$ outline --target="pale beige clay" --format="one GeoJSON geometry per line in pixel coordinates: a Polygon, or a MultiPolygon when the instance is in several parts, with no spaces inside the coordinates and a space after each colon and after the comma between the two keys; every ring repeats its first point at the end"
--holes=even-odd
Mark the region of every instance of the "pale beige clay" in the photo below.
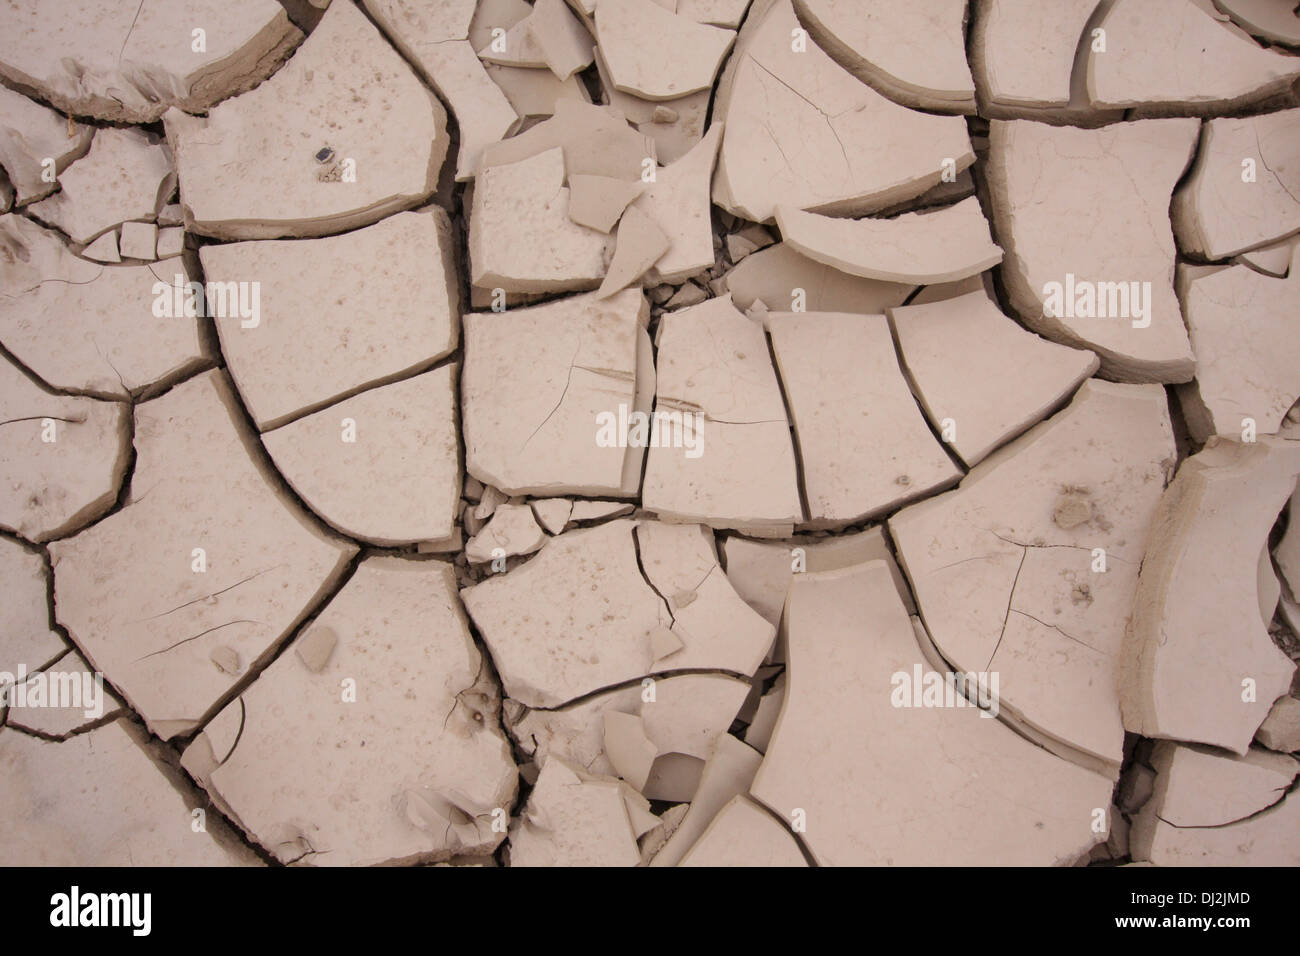
{"type": "Polygon", "coordinates": [[[968,13],[967,0],[934,0],[864,7],[853,0],[796,0],[795,7],[802,23],[806,24],[813,39],[845,69],[906,107],[950,112],[975,113],[975,90],[965,52],[965,24],[968,13]]]}
{"type": "Polygon", "coordinates": [[[1300,444],[1262,436],[1253,444],[1216,441],[1183,463],[1154,516],[1150,542],[1139,580],[1125,652],[1121,689],[1125,729],[1146,736],[1212,744],[1244,755],[1274,701],[1289,690],[1296,665],[1275,646],[1259,616],[1257,557],[1277,516],[1293,492],[1300,469],[1300,444]]]}
{"type": "Polygon", "coordinates": [[[975,708],[894,706],[900,690],[891,687],[893,674],[924,678],[926,671],[910,622],[883,561],[795,577],[783,626],[788,631],[790,675],[784,708],[750,792],[782,820],[803,825],[802,841],[819,865],[1042,865],[1071,862],[1105,836],[1091,830],[1092,808],[1108,806],[1113,781],[1050,754],[975,708]],[[857,727],[857,733],[827,734],[828,727],[857,727]],[[928,807],[924,826],[917,826],[917,806],[928,807]]]}
{"type": "Polygon", "coordinates": [[[74,16],[56,16],[39,0],[15,0],[0,12],[0,73],[14,86],[32,89],[63,111],[119,122],[144,123],[155,121],[169,105],[197,113],[221,100],[248,90],[273,73],[304,37],[281,4],[269,0],[189,0],[185,3],[160,3],[131,6],[111,0],[90,0],[78,5],[74,16]],[[203,49],[196,49],[195,26],[203,28],[203,49]]]}
{"type": "Polygon", "coordinates": [[[628,411],[649,410],[654,384],[649,338],[644,329],[649,307],[639,289],[628,289],[605,300],[587,294],[508,313],[474,313],[465,317],[465,358],[461,394],[467,472],[478,479],[513,494],[636,494],[644,448],[597,445],[597,416],[603,412],[617,418],[622,405],[628,411]]]}
{"type": "Polygon", "coordinates": [[[956,483],[962,473],[933,436],[902,375],[894,350],[887,317],[818,313],[778,313],[769,318],[772,345],[790,408],[807,497],[807,522],[816,527],[843,527],[893,510],[904,503],[956,483]]]}
{"type": "Polygon", "coordinates": [[[320,23],[285,67],[255,90],[212,108],[206,117],[193,117],[173,108],[164,115],[168,141],[174,153],[187,229],[224,239],[327,235],[364,225],[424,201],[432,194],[449,144],[444,107],[354,3],[332,3],[320,23]]]}
{"type": "Polygon", "coordinates": [[[1221,260],[1300,231],[1300,110],[1288,110],[1245,118],[1227,118],[1208,120],[1191,174],[1173,198],[1173,220],[1180,244],[1186,251],[1211,260],[1221,260]]]}
{"type": "Polygon", "coordinates": [[[7,612],[0,624],[0,674],[10,675],[0,678],[0,691],[17,679],[20,666],[29,673],[33,673],[65,652],[67,647],[56,632],[50,628],[47,594],[49,584],[43,560],[38,552],[10,539],[0,539],[0,577],[5,581],[8,594],[7,612]]]}
{"type": "Polygon", "coordinates": [[[469,233],[469,255],[472,284],[485,289],[500,288],[510,292],[554,292],[597,287],[605,274],[611,242],[599,232],[577,224],[569,217],[569,189],[563,186],[565,175],[564,151],[557,147],[510,164],[491,165],[480,171],[474,190],[469,233]]]}
{"type": "Polygon", "coordinates": [[[1191,343],[1196,356],[1197,379],[1177,389],[1190,432],[1202,442],[1212,434],[1239,439],[1248,432],[1271,435],[1280,431],[1287,413],[1300,395],[1300,336],[1294,306],[1300,286],[1300,269],[1293,264],[1288,279],[1271,278],[1241,264],[1220,269],[1179,266],[1178,284],[1191,343]]]}
{"type": "Polygon", "coordinates": [[[387,547],[444,539],[453,534],[461,487],[456,424],[456,366],[452,364],[388,385],[377,387],[262,435],[262,441],[283,478],[322,519],[348,536],[387,547]]]}
{"type": "MultiPolygon", "coordinates": [[[[1165,393],[1159,387],[1119,385],[1093,380],[1084,384],[1066,409],[992,454],[972,470],[957,490],[910,507],[891,518],[888,525],[927,629],[940,654],[960,672],[998,672],[1001,710],[1045,735],[1058,752],[1082,751],[1084,764],[1116,772],[1121,762],[1124,735],[1117,692],[1126,622],[1132,606],[1150,525],[1176,453],[1165,393]]],[[[1253,579],[1257,548],[1249,560],[1253,579]]]]}
{"type": "Polygon", "coordinates": [[[762,328],[737,311],[727,296],[662,316],[658,332],[656,412],[680,413],[679,425],[667,423],[659,428],[658,447],[649,448],[643,492],[644,507],[672,520],[702,521],[714,527],[766,529],[779,536],[802,518],[790,426],[762,328]]]}
{"type": "Polygon", "coordinates": [[[1173,285],[1175,244],[1168,218],[1169,197],[1195,151],[1201,125],[1192,119],[1167,119],[1118,124],[1097,129],[1060,128],[1027,121],[992,122],[988,173],[995,232],[1007,255],[1001,273],[1017,316],[1033,330],[1063,344],[1092,349],[1100,356],[1103,375],[1123,381],[1172,383],[1190,380],[1194,363],[1173,285]],[[1087,222],[1087,228],[1064,228],[1062,224],[1087,222]]]}
{"type": "Polygon", "coordinates": [[[61,742],[47,742],[13,731],[0,733],[0,793],[9,823],[0,834],[0,854],[31,866],[197,866],[259,866],[256,856],[240,844],[217,814],[208,813],[203,831],[194,830],[195,810],[206,809],[202,796],[179,773],[148,752],[151,746],[138,726],[123,718],[93,731],[61,742]]]}
{"type": "MultiPolygon", "coordinates": [[[[229,282],[257,282],[256,315],[229,306],[214,319],[224,356],[246,407],[259,429],[268,430],[364,388],[387,382],[429,366],[452,351],[459,341],[459,276],[451,225],[444,211],[437,209],[398,214],[369,227],[309,243],[287,240],[204,245],[199,250],[207,282],[219,284],[232,303],[229,282]],[[316,292],[327,284],[329,296],[316,292]]],[[[245,305],[252,306],[251,292],[235,287],[245,305]]]]}
{"type": "Polygon", "coordinates": [[[52,394],[36,385],[8,360],[0,360],[0,517],[0,527],[38,542],[60,537],[80,529],[105,514],[116,501],[127,467],[130,447],[129,424],[130,408],[124,403],[52,394]]]}
{"type": "Polygon", "coordinates": [[[1287,794],[1300,774],[1300,760],[1255,749],[1242,756],[1236,757],[1161,741],[1155,745],[1151,759],[1156,775],[1153,795],[1134,820],[1131,839],[1132,859],[1162,866],[1297,866],[1300,862],[1300,804],[1287,794]]]}
{"type": "Polygon", "coordinates": [[[0,88],[0,163],[14,191],[14,200],[19,206],[41,199],[58,188],[58,177],[70,164],[84,156],[91,147],[94,128],[81,124],[74,124],[71,131],[65,118],[30,99],[7,88],[0,88]],[[47,158],[53,160],[52,167],[44,162],[47,158]]]}
{"type": "Polygon", "coordinates": [[[866,214],[919,195],[942,180],[946,159],[953,174],[972,164],[974,157],[963,119],[915,112],[893,102],[845,71],[809,38],[803,51],[794,50],[795,31],[801,30],[790,0],[754,0],[717,89],[712,115],[727,126],[714,181],[714,201],[730,212],[756,222],[770,221],[777,203],[829,214],[866,214]]]}
{"type": "Polygon", "coordinates": [[[499,558],[532,553],[541,547],[546,537],[529,506],[504,504],[497,508],[485,527],[466,542],[465,555],[470,562],[480,563],[499,558]]]}
{"type": "Polygon", "coordinates": [[[906,373],[931,424],[967,466],[973,466],[1000,445],[1041,420],[1061,405],[1081,382],[1098,370],[1099,360],[1092,352],[1065,347],[1027,332],[1003,314],[982,290],[935,302],[892,309],[889,313],[906,373]]]}
{"type": "Polygon", "coordinates": [[[1300,76],[1300,63],[1284,53],[1263,49],[1239,28],[1220,22],[1199,4],[1185,0],[1117,0],[1099,23],[1106,35],[1106,52],[1089,52],[1087,63],[1087,89],[1094,105],[1108,107],[1167,106],[1190,111],[1226,111],[1284,91],[1300,76]]]}
{"type": "Polygon", "coordinates": [[[773,816],[745,795],[737,795],[728,802],[712,821],[707,829],[678,865],[688,867],[801,867],[807,865],[790,831],[775,820],[773,816]]]}
{"type": "Polygon", "coordinates": [[[1081,41],[1092,43],[1092,37],[1084,38],[1085,28],[1099,0],[978,0],[974,6],[974,26],[970,61],[983,108],[994,114],[998,108],[1032,110],[1058,109],[1070,105],[1072,70],[1081,41]]]}
{"type": "Polygon", "coordinates": [[[73,537],[50,544],[57,616],[95,669],[102,671],[155,733],[165,739],[194,729],[239,678],[218,668],[208,656],[216,647],[231,647],[246,667],[271,652],[340,575],[357,547],[328,535],[310,522],[268,479],[236,414],[234,393],[220,372],[208,372],[135,409],[135,439],[137,458],[125,507],[73,537]]]}
{"type": "Polygon", "coordinates": [[[957,281],[983,272],[1002,261],[1002,251],[992,240],[978,201],[973,196],[953,206],[934,211],[904,214],[896,219],[837,219],[805,212],[786,206],[777,206],[775,215],[783,240],[808,258],[864,278],[915,285],[957,281]]]}
{"type": "Polygon", "coordinates": [[[311,624],[243,694],[218,715],[185,751],[184,765],[245,830],[281,862],[333,866],[426,862],[460,854],[490,853],[502,839],[491,823],[509,811],[518,781],[506,741],[498,727],[496,686],[480,680],[483,666],[456,597],[454,575],[447,563],[376,556],[367,560],[311,624]]]}
{"type": "Polygon", "coordinates": [[[432,5],[413,3],[408,0],[364,0],[365,7],[393,43],[447,101],[459,125],[460,140],[455,177],[462,182],[475,176],[483,148],[506,137],[518,123],[518,116],[502,90],[491,81],[468,36],[476,5],[470,0],[432,5]]]}
{"type": "Polygon", "coordinates": [[[728,578],[742,599],[773,625],[778,626],[789,586],[795,574],[834,570],[873,560],[884,560],[889,567],[900,597],[911,614],[916,611],[907,585],[884,538],[882,525],[826,538],[803,536],[779,541],[757,541],[738,536],[728,536],[722,544],[728,578]]]}
{"type": "Polygon", "coordinates": [[[40,220],[58,228],[76,242],[87,243],[104,231],[128,220],[153,218],[175,187],[170,158],[156,136],[135,128],[107,128],[98,130],[87,154],[59,176],[59,192],[31,206],[27,211],[40,220]]]}
{"type": "Polygon", "coordinates": [[[629,204],[643,192],[644,186],[638,183],[604,176],[584,175],[569,175],[569,203],[568,212],[571,219],[580,225],[606,233],[610,232],[629,204]]]}
{"type": "Polygon", "coordinates": [[[780,242],[751,254],[724,276],[726,288],[736,306],[747,311],[757,302],[774,312],[789,311],[799,306],[810,312],[841,312],[883,315],[888,308],[901,305],[916,288],[912,285],[862,278],[806,257],[786,242],[780,242]]]}
{"type": "Polygon", "coordinates": [[[734,31],[699,23],[666,10],[653,0],[608,0],[600,4],[595,14],[596,33],[614,88],[649,100],[670,100],[710,87],[735,37],[734,31]]]}
{"type": "Polygon", "coordinates": [[[150,264],[109,268],[74,256],[54,233],[19,215],[0,216],[0,339],[14,356],[51,386],[121,399],[170,383],[209,364],[192,307],[197,297],[188,289],[189,275],[180,257],[150,264]]]}

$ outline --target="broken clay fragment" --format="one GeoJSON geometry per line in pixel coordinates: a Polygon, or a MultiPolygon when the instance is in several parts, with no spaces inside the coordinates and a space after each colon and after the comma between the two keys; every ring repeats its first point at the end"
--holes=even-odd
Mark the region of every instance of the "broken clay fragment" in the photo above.
{"type": "Polygon", "coordinates": [[[137,725],[124,717],[94,730],[56,743],[12,731],[0,733],[0,762],[7,770],[0,777],[0,794],[9,824],[0,835],[0,854],[14,866],[196,866],[256,866],[260,863],[217,815],[211,815],[200,830],[191,828],[202,796],[158,755],[137,725]]]}
{"type": "Polygon", "coordinates": [[[1163,866],[1300,866],[1300,806],[1291,793],[1300,774],[1300,762],[1289,756],[1252,749],[1242,756],[1231,756],[1161,740],[1154,745],[1151,761],[1156,773],[1153,795],[1133,820],[1131,851],[1133,859],[1163,866]]]}
{"type": "Polygon", "coordinates": [[[36,0],[14,0],[0,12],[0,74],[17,88],[33,90],[61,111],[115,122],[152,123],[171,105],[195,113],[253,87],[271,75],[302,39],[303,33],[291,23],[284,6],[271,0],[188,0],[184,3],[122,4],[112,0],[89,0],[79,5],[76,17],[51,17],[49,7],[36,0]]]}
{"type": "Polygon", "coordinates": [[[1300,75],[1300,64],[1291,56],[1262,48],[1236,27],[1219,21],[1209,5],[1185,0],[1115,0],[1098,24],[1105,36],[1104,49],[1088,49],[1086,84],[1093,105],[1111,108],[1155,107],[1199,114],[1226,112],[1285,91],[1300,75]]]}
{"type": "Polygon", "coordinates": [[[1300,110],[1294,109],[1250,117],[1210,119],[1206,124],[1198,153],[1189,175],[1175,194],[1171,210],[1175,229],[1183,250],[1208,260],[1221,260],[1295,233],[1300,227],[1300,110]]]}
{"type": "Polygon", "coordinates": [[[965,26],[968,13],[966,0],[929,0],[919,3],[884,4],[865,8],[852,0],[796,0],[795,9],[816,43],[849,72],[898,103],[912,108],[959,113],[975,113],[975,90],[966,58],[965,26]]]}
{"type": "Polygon", "coordinates": [[[677,521],[700,521],[716,528],[767,529],[779,533],[801,519],[793,448],[785,406],[762,328],[737,311],[727,296],[662,316],[658,332],[657,404],[643,491],[644,507],[677,521]]]}
{"type": "Polygon", "coordinates": [[[357,548],[319,529],[281,493],[252,446],[231,388],[221,372],[213,371],[189,380],[156,399],[135,405],[136,463],[126,505],[81,533],[50,545],[58,617],[96,670],[101,670],[157,735],[165,739],[194,729],[236,681],[213,666],[207,656],[214,645],[230,645],[247,661],[262,660],[341,574],[357,548]]]}
{"type": "Polygon", "coordinates": [[[225,359],[245,405],[259,430],[269,430],[367,388],[393,381],[429,366],[455,349],[459,338],[459,278],[452,227],[446,213],[436,208],[396,214],[374,225],[340,235],[311,241],[281,240],[203,245],[199,252],[207,280],[214,284],[213,316],[225,359]],[[313,301],[310,311],[301,305],[313,301]]]}
{"type": "Polygon", "coordinates": [[[0,340],[11,353],[50,386],[121,399],[171,383],[209,364],[199,334],[194,287],[188,286],[188,271],[179,257],[157,263],[106,268],[73,255],[57,234],[20,215],[0,216],[0,254],[0,283],[0,340]]]}
{"type": "Polygon", "coordinates": [[[1124,648],[1125,660],[1120,691],[1126,730],[1148,736],[1211,744],[1244,755],[1274,701],[1289,691],[1296,666],[1273,643],[1259,615],[1257,558],[1277,517],[1294,490],[1300,470],[1300,443],[1262,436],[1253,444],[1215,440],[1183,463],[1153,517],[1150,546],[1139,576],[1132,620],[1124,648]]]}
{"type": "Polygon", "coordinates": [[[596,287],[606,272],[606,256],[609,240],[600,233],[577,224],[568,216],[569,190],[562,185],[565,177],[564,152],[557,147],[513,163],[486,165],[479,173],[474,189],[468,244],[472,284],[485,289],[499,288],[509,292],[555,292],[596,287]]]}
{"type": "Polygon", "coordinates": [[[784,821],[801,825],[803,842],[819,865],[1040,865],[1073,861],[1102,838],[1091,829],[1094,807],[1108,807],[1113,781],[1047,753],[975,707],[919,706],[922,687],[911,690],[910,682],[943,684],[940,675],[925,666],[909,620],[882,561],[850,568],[795,576],[783,623],[789,642],[791,680],[781,716],[750,793],[784,821]],[[918,800],[934,810],[925,827],[913,826],[918,800]],[[870,732],[826,735],[825,727],[871,728],[870,732]]]}
{"type": "Polygon", "coordinates": [[[903,365],[932,426],[969,468],[999,446],[1052,413],[1100,364],[1092,352],[1069,348],[1027,332],[1001,312],[997,305],[982,290],[931,303],[910,305],[889,310],[903,365]]]}
{"type": "Polygon", "coordinates": [[[68,122],[65,118],[19,93],[0,86],[0,165],[14,190],[14,201],[20,206],[43,198],[58,188],[58,176],[89,150],[95,130],[90,126],[68,122]]]}
{"type": "Polygon", "coordinates": [[[285,480],[322,519],[348,536],[387,547],[444,539],[453,534],[461,487],[456,421],[456,367],[453,363],[389,385],[382,385],[261,435],[262,441],[285,480]]]}
{"type": "Polygon", "coordinates": [[[329,866],[430,862],[461,854],[490,853],[504,836],[491,825],[512,806],[518,778],[495,716],[496,701],[476,684],[483,665],[455,596],[454,574],[446,562],[374,556],[363,563],[289,652],[278,658],[189,745],[182,760],[224,810],[281,862],[329,866]]]}
{"type": "Polygon", "coordinates": [[[0,680],[0,692],[16,678],[20,668],[32,674],[67,651],[67,645],[51,627],[48,598],[48,578],[43,558],[36,551],[9,538],[0,538],[0,579],[5,581],[8,594],[5,617],[0,620],[0,672],[9,676],[0,680]]]}
{"type": "Polygon", "coordinates": [[[464,320],[465,360],[461,390],[467,471],[485,483],[515,494],[635,495],[645,448],[617,440],[616,424],[650,408],[654,379],[650,342],[644,328],[650,309],[639,289],[627,289],[605,300],[586,294],[505,313],[471,313],[464,320]],[[604,441],[599,426],[607,418],[613,422],[604,441]]]}
{"type": "Polygon", "coordinates": [[[893,510],[902,504],[955,483],[962,474],[932,434],[900,370],[886,317],[817,313],[780,313],[768,317],[771,339],[793,423],[807,498],[807,524],[817,528],[841,528],[893,510]]]}
{"type": "Polygon", "coordinates": [[[354,2],[332,3],[313,32],[284,68],[253,91],[213,107],[205,117],[193,117],[172,108],[164,116],[168,141],[174,154],[188,229],[224,240],[326,235],[361,226],[424,202],[435,190],[439,168],[449,146],[445,109],[354,2]]]}
{"type": "Polygon", "coordinates": [[[882,281],[917,285],[957,281],[983,272],[1002,261],[1002,250],[993,242],[978,200],[972,197],[938,210],[904,214],[894,219],[840,219],[808,213],[786,206],[776,206],[775,215],[783,240],[809,258],[854,275],[882,281]]]}
{"type": "Polygon", "coordinates": [[[735,37],[734,31],[696,22],[665,9],[653,0],[608,0],[600,5],[595,14],[597,39],[614,87],[620,91],[650,100],[672,100],[710,87],[735,37]]]}
{"type": "Polygon", "coordinates": [[[988,174],[995,231],[1007,255],[1001,273],[1018,318],[1034,331],[1063,344],[1094,350],[1100,358],[1102,375],[1119,381],[1177,383],[1192,378],[1193,358],[1172,282],[1176,249],[1169,221],[1169,198],[1195,150],[1201,125],[1194,119],[1156,119],[1082,130],[1026,121],[992,121],[988,174]],[[1060,227],[1082,215],[1092,224],[1086,231],[1060,227]]]}
{"type": "Polygon", "coordinates": [[[1300,340],[1295,319],[1294,302],[1300,286],[1300,269],[1293,265],[1288,279],[1271,278],[1243,265],[1207,269],[1180,264],[1178,271],[1178,286],[1189,336],[1197,361],[1197,379],[1177,388],[1190,433],[1201,442],[1213,434],[1239,439],[1247,433],[1274,434],[1281,430],[1287,414],[1300,395],[1300,378],[1295,374],[1300,361],[1300,340]]]}
{"type": "Polygon", "coordinates": [[[1113,775],[1122,762],[1124,735],[1116,686],[1121,671],[1124,636],[1150,525],[1176,453],[1166,397],[1160,387],[1121,385],[1089,379],[1067,408],[982,460],[954,491],[905,508],[889,520],[889,528],[936,651],[960,673],[997,673],[1000,715],[1045,736],[1043,746],[1113,775]]]}
{"type": "Polygon", "coordinates": [[[0,527],[37,542],[65,536],[98,519],[116,503],[130,455],[129,405],[120,402],[53,394],[39,387],[7,359],[0,358],[0,427],[4,440],[0,447],[0,527]]]}
{"type": "Polygon", "coordinates": [[[805,36],[789,0],[755,0],[718,87],[712,116],[727,124],[714,183],[714,201],[731,213],[755,222],[769,222],[778,203],[832,215],[863,215],[919,195],[941,182],[946,170],[954,176],[975,161],[964,121],[960,117],[923,114],[898,105],[854,77],[805,36]]]}
{"type": "Polygon", "coordinates": [[[678,865],[688,867],[803,867],[807,864],[790,830],[778,823],[771,814],[745,795],[737,795],[731,799],[713,819],[706,830],[678,865]]]}
{"type": "Polygon", "coordinates": [[[103,232],[129,220],[152,219],[175,186],[170,158],[156,136],[137,128],[105,128],[98,131],[87,154],[59,176],[60,191],[27,209],[33,216],[58,228],[76,242],[86,244],[103,232]]]}
{"type": "Polygon", "coordinates": [[[546,536],[537,522],[532,509],[526,504],[517,505],[503,504],[496,509],[487,524],[466,543],[465,552],[466,558],[472,563],[482,563],[500,558],[532,553],[539,549],[546,540],[546,536]]]}

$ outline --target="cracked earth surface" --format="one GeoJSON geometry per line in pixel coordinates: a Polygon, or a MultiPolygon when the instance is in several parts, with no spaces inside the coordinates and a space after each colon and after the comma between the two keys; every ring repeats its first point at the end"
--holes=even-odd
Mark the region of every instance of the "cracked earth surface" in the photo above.
{"type": "Polygon", "coordinates": [[[1300,865],[1300,345],[1294,308],[1300,268],[1300,14],[1251,0],[300,0],[85,1],[13,0],[0,9],[0,761],[0,862],[10,865],[359,866],[1300,865]]]}

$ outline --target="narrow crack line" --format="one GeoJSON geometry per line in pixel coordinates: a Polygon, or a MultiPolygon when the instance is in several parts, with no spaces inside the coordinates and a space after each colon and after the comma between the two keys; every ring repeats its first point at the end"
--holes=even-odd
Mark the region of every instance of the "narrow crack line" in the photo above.
{"type": "Polygon", "coordinates": [[[1033,615],[1029,614],[1018,609],[1011,609],[1010,613],[1015,613],[1032,620],[1047,628],[1055,631],[1070,640],[1085,647],[1099,654],[1103,652],[1086,642],[1070,634],[1058,626],[1042,620],[1033,615]]]}
{"type": "Polygon", "coordinates": [[[60,278],[50,278],[42,279],[33,285],[26,288],[15,294],[1,293],[5,298],[14,299],[22,298],[37,290],[41,286],[48,283],[59,283],[71,286],[78,286],[91,285],[100,278],[105,270],[101,266],[99,274],[88,280],[79,282],[60,278]]]}
{"type": "Polygon", "coordinates": [[[1273,176],[1275,180],[1294,202],[1300,203],[1300,198],[1293,193],[1291,191],[1283,180],[1268,164],[1264,157],[1264,152],[1259,140],[1259,131],[1257,126],[1253,127],[1256,147],[1260,157],[1260,162],[1269,173],[1273,176]]]}
{"type": "Polygon", "coordinates": [[[969,557],[934,568],[929,573],[933,574],[948,569],[959,566],[966,563],[979,560],[989,560],[1003,557],[1004,553],[988,553],[969,557]]]}
{"type": "Polygon", "coordinates": [[[1012,609],[1012,604],[1019,577],[1029,550],[1025,548],[1022,552],[1021,558],[1009,593],[1001,632],[984,670],[989,671],[1003,640],[1012,609]]]}
{"type": "Polygon", "coordinates": [[[116,376],[123,391],[129,397],[131,394],[131,389],[127,386],[120,372],[112,362],[107,357],[100,348],[97,341],[92,338],[91,343],[100,357],[113,371],[116,376]]]}
{"type": "Polygon", "coordinates": [[[222,628],[242,623],[263,625],[263,622],[240,619],[209,628],[197,634],[177,642],[169,646],[136,659],[133,663],[138,663],[142,661],[167,652],[222,628]]]}
{"type": "Polygon", "coordinates": [[[42,421],[48,419],[63,422],[77,424],[85,423],[88,417],[84,416],[77,418],[65,418],[57,416],[47,416],[35,415],[0,421],[0,426],[31,421],[42,421]]]}
{"type": "Polygon", "coordinates": [[[484,655],[480,654],[479,666],[473,680],[454,695],[452,705],[445,717],[442,725],[444,730],[458,706],[463,706],[462,695],[480,685],[482,681],[484,670],[487,665],[487,661],[484,655]]]}
{"type": "Polygon", "coordinates": [[[621,369],[605,368],[588,366],[575,363],[572,367],[584,370],[594,374],[614,378],[621,381],[635,381],[635,372],[621,369]]]}
{"type": "Polygon", "coordinates": [[[225,593],[264,574],[284,566],[284,562],[254,573],[243,579],[227,587],[193,599],[166,611],[142,619],[136,623],[145,621],[154,620],[168,615],[184,608],[208,599],[225,593]]]}
{"type": "Polygon", "coordinates": [[[839,145],[844,161],[846,169],[850,169],[852,164],[850,163],[847,151],[841,138],[831,121],[835,117],[828,113],[770,70],[751,54],[747,54],[748,59],[757,67],[794,95],[802,100],[819,113],[839,145]]]}
{"type": "Polygon", "coordinates": [[[671,621],[675,625],[676,621],[675,616],[672,612],[672,607],[667,598],[652,581],[645,569],[639,538],[639,527],[633,527],[632,534],[634,549],[638,570],[647,585],[661,601],[671,621]]]}
{"type": "MultiPolygon", "coordinates": [[[[1058,544],[1039,544],[1022,542],[1006,537],[991,529],[984,529],[990,534],[1005,542],[1028,550],[1033,549],[1045,550],[1050,549],[1064,549],[1085,551],[1090,553],[1093,549],[1080,545],[1058,544]]],[[[1106,559],[1130,565],[1132,562],[1107,552],[1106,559]]]]}
{"type": "Polygon", "coordinates": [[[550,412],[534,430],[525,441],[521,449],[526,447],[536,435],[550,420],[563,404],[571,383],[576,361],[582,347],[582,342],[580,338],[570,363],[565,385],[561,395],[550,412]]]}
{"type": "Polygon", "coordinates": [[[548,707],[527,707],[528,712],[549,713],[562,713],[600,696],[631,688],[640,686],[644,680],[651,679],[657,682],[679,677],[692,676],[718,676],[727,677],[752,686],[754,682],[753,676],[721,668],[711,668],[699,667],[656,670],[652,668],[641,676],[632,677],[616,683],[595,688],[560,704],[548,707]]]}
{"type": "Polygon", "coordinates": [[[1239,819],[1217,824],[1191,825],[1179,825],[1155,813],[1156,818],[1162,822],[1177,829],[1187,829],[1191,830],[1204,829],[1210,830],[1230,827],[1250,821],[1276,808],[1286,801],[1288,797],[1300,784],[1300,774],[1286,787],[1276,788],[1280,795],[1275,801],[1239,819]]]}
{"type": "Polygon", "coordinates": [[[699,589],[704,585],[714,572],[714,571],[719,570],[719,565],[715,563],[695,585],[691,589],[691,593],[698,593],[699,589]]]}
{"type": "Polygon", "coordinates": [[[146,0],[140,0],[139,4],[127,33],[124,38],[117,60],[117,66],[120,67],[126,46],[137,24],[140,13],[141,13],[146,0]]]}
{"type": "Polygon", "coordinates": [[[244,700],[242,695],[237,699],[240,706],[240,721],[235,738],[226,754],[218,763],[218,767],[222,766],[228,761],[235,751],[241,739],[245,728],[247,714],[244,700]]]}
{"type": "Polygon", "coordinates": [[[161,479],[153,485],[138,497],[134,498],[123,506],[122,510],[140,503],[154,490],[164,483],[166,479],[161,479]]]}

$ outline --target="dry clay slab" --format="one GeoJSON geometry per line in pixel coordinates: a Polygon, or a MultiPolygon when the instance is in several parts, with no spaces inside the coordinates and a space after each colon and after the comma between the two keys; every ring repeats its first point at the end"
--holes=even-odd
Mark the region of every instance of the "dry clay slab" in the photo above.
{"type": "Polygon", "coordinates": [[[183,3],[126,4],[111,0],[88,0],[78,5],[74,16],[55,15],[41,0],[13,0],[0,9],[0,75],[19,88],[31,90],[62,111],[116,122],[147,123],[156,121],[170,105],[195,113],[253,87],[270,75],[303,38],[282,5],[271,0],[187,0],[183,3]]]}
{"type": "Polygon", "coordinates": [[[213,719],[185,752],[183,763],[249,835],[283,862],[330,866],[426,862],[461,854],[490,853],[504,836],[491,823],[507,813],[516,793],[517,775],[496,718],[497,703],[487,684],[478,684],[482,663],[455,595],[454,575],[447,562],[378,557],[366,560],[320,615],[248,689],[213,719]]]}
{"type": "Polygon", "coordinates": [[[1262,437],[1254,444],[1215,440],[1185,462],[1159,504],[1137,588],[1132,621],[1127,636],[1120,692],[1126,730],[1148,736],[1211,744],[1244,755],[1274,701],[1289,691],[1296,665],[1275,646],[1259,614],[1257,562],[1275,520],[1293,492],[1300,469],[1300,443],[1262,437]]]}
{"type": "Polygon", "coordinates": [[[172,108],[163,118],[175,158],[187,229],[226,240],[327,235],[366,224],[422,202],[432,194],[449,144],[444,107],[353,2],[332,4],[313,33],[284,68],[257,89],[215,107],[202,119],[172,108]]]}
{"type": "Polygon", "coordinates": [[[328,534],[302,515],[256,456],[253,436],[244,434],[233,392],[221,373],[213,371],[188,381],[155,400],[136,406],[134,438],[137,455],[131,490],[123,508],[73,537],[50,544],[57,617],[95,668],[101,671],[163,740],[193,729],[251,665],[268,657],[296,624],[335,583],[357,547],[328,534]]]}

